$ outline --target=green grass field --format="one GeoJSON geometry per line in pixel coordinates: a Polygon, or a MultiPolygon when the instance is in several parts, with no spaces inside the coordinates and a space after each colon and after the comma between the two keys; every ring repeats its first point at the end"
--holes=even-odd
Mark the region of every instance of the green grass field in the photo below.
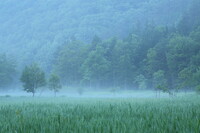
{"type": "Polygon", "coordinates": [[[97,98],[65,98],[67,97],[49,98],[13,97],[0,97],[0,133],[200,133],[200,97],[196,95],[188,95],[188,96],[176,98],[97,98]]]}

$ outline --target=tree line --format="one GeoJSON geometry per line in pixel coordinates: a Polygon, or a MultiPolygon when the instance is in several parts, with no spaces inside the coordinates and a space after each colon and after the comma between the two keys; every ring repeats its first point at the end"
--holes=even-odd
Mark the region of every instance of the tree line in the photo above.
{"type": "MultiPolygon", "coordinates": [[[[148,23],[142,29],[137,26],[133,27],[133,32],[123,39],[115,37],[105,40],[104,40],[97,36],[95,36],[90,44],[80,41],[74,37],[72,37],[58,47],[55,53],[51,57],[51,71],[55,72],[59,75],[54,77],[60,77],[61,85],[81,87],[102,88],[140,89],[153,89],[170,93],[181,89],[184,90],[193,90],[195,89],[200,90],[200,42],[200,15],[197,13],[200,12],[200,2],[197,0],[193,2],[191,7],[182,17],[176,26],[159,26],[153,23],[148,23]]],[[[1,85],[6,85],[10,83],[13,75],[17,72],[15,72],[16,66],[4,55],[1,56],[0,71],[0,81],[1,85]]],[[[32,85],[31,81],[39,80],[37,79],[20,78],[22,82],[30,82],[31,87],[28,85],[24,84],[24,89],[28,88],[34,90],[41,85],[38,83],[32,85]]],[[[21,75],[23,77],[25,72],[33,68],[25,68],[21,75]]],[[[44,73],[38,73],[44,76],[44,73]]],[[[46,83],[42,82],[42,86],[46,83]]]]}
{"type": "Polygon", "coordinates": [[[55,63],[54,68],[62,78],[62,83],[65,84],[100,88],[105,87],[116,87],[137,89],[135,88],[144,89],[156,89],[162,88],[162,90],[177,90],[182,89],[186,90],[198,88],[200,79],[200,73],[199,69],[200,63],[200,39],[200,15],[196,13],[200,11],[200,2],[195,0],[189,11],[184,14],[182,18],[175,27],[161,26],[157,26],[152,23],[147,24],[144,29],[139,29],[136,26],[133,31],[129,36],[122,40],[115,37],[107,40],[103,40],[97,36],[94,37],[91,44],[85,44],[74,38],[64,43],[60,46],[55,54],[53,62],[55,63]]]}

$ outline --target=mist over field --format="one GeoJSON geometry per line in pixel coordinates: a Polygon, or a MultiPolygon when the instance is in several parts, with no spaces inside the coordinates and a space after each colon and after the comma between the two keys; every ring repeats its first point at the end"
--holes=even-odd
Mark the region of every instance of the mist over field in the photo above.
{"type": "MultiPolygon", "coordinates": [[[[100,90],[98,91],[86,91],[82,94],[80,95],[77,91],[76,89],[70,91],[62,90],[56,95],[56,97],[71,98],[103,98],[101,99],[112,98],[116,99],[118,98],[171,98],[168,94],[164,93],[162,93],[158,96],[160,97],[156,96],[156,95],[154,91],[142,90],[144,91],[133,91],[127,90],[129,91],[124,91],[124,90],[113,93],[114,92],[107,91],[103,90],[105,91],[100,90]]],[[[14,90],[6,92],[1,92],[0,96],[9,98],[10,97],[32,97],[32,94],[24,92],[23,90],[19,90],[13,91],[14,90]]],[[[44,97],[48,98],[51,97],[55,98],[55,94],[50,91],[46,90],[35,93],[37,94],[34,96],[38,98],[44,97]]],[[[175,96],[180,97],[185,96],[185,94],[184,93],[180,93],[175,96]]],[[[188,95],[195,94],[192,92],[188,92],[188,95]]]]}

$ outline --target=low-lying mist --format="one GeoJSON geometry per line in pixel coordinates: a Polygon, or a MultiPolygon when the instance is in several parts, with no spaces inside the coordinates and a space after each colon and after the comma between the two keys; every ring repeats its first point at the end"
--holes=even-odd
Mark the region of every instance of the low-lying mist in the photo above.
{"type": "MultiPolygon", "coordinates": [[[[57,92],[55,96],[55,93],[47,89],[41,90],[39,90],[36,92],[34,97],[60,97],[75,98],[169,98],[173,97],[166,93],[153,91],[154,90],[121,90],[113,92],[112,90],[104,90],[106,89],[98,90],[85,90],[81,92],[76,88],[68,90],[60,90],[60,92],[57,92]]],[[[33,97],[32,94],[33,93],[27,93],[21,89],[19,90],[18,90],[0,91],[0,96],[3,97],[33,97]]],[[[176,93],[174,97],[179,96],[185,95],[185,92],[178,92],[180,93],[176,93]]],[[[194,92],[187,92],[187,94],[192,93],[194,92]]]]}

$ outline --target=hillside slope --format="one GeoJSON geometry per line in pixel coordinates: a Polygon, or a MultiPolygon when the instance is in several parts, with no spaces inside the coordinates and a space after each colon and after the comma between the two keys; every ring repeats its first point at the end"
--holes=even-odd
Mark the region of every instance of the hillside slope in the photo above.
{"type": "Polygon", "coordinates": [[[80,40],[87,42],[90,42],[95,34],[104,39],[115,36],[122,38],[128,35],[134,26],[140,24],[141,27],[147,23],[151,22],[160,25],[176,25],[176,23],[187,9],[190,3],[190,0],[175,0],[177,1],[169,0],[112,0],[61,0],[57,1],[49,0],[8,0],[0,2],[0,52],[13,56],[18,60],[20,66],[36,61],[42,63],[43,67],[47,68],[50,61],[56,48],[66,40],[73,36],[80,40]]]}

